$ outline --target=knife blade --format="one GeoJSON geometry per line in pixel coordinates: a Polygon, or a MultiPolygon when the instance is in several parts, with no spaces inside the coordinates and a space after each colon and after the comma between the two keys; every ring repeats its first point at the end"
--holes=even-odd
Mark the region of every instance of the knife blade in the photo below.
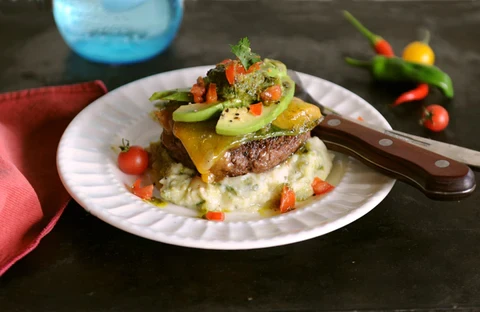
{"type": "Polygon", "coordinates": [[[297,74],[293,71],[288,73],[296,83],[296,91],[295,96],[303,100],[319,106],[323,116],[318,125],[311,131],[311,135],[319,137],[329,149],[352,156],[366,165],[401,181],[411,185],[419,190],[431,199],[440,200],[456,200],[464,198],[472,194],[476,187],[475,173],[466,164],[398,138],[373,129],[358,121],[354,121],[333,112],[316,101],[304,90],[297,74]]]}
{"type": "MultiPolygon", "coordinates": [[[[463,163],[480,170],[480,151],[477,151],[463,147],[434,140],[406,133],[396,130],[392,130],[383,128],[364,121],[363,122],[343,116],[345,118],[357,123],[362,123],[370,128],[388,135],[405,141],[412,144],[463,163]]],[[[288,70],[288,74],[296,82],[296,96],[312,104],[319,106],[323,114],[331,114],[340,115],[338,112],[326,107],[313,98],[303,87],[301,80],[297,73],[292,70],[288,70]]]]}

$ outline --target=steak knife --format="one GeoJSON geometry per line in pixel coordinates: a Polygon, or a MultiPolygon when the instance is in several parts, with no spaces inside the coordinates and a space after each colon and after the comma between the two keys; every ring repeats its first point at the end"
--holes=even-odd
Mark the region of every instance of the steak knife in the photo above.
{"type": "Polygon", "coordinates": [[[318,126],[311,131],[312,135],[320,138],[329,149],[346,154],[355,158],[371,168],[378,170],[391,177],[417,188],[429,198],[436,200],[459,200],[472,194],[476,187],[475,175],[469,166],[448,156],[440,154],[428,149],[428,145],[422,147],[401,137],[410,135],[399,133],[392,135],[395,131],[386,130],[349,119],[325,107],[319,103],[304,90],[300,79],[296,72],[289,70],[288,74],[296,83],[295,96],[319,107],[323,116],[318,126]]]}

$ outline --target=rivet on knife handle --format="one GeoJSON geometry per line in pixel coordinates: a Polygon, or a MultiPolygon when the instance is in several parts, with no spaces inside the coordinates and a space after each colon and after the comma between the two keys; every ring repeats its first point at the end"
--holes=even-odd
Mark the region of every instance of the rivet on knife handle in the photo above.
{"type": "Polygon", "coordinates": [[[312,135],[318,136],[326,144],[329,149],[344,153],[356,158],[365,164],[399,180],[407,183],[417,188],[430,198],[442,200],[458,200],[471,194],[476,186],[474,172],[466,165],[446,157],[408,143],[343,118],[337,115],[327,115],[317,127],[312,131],[312,135]]]}

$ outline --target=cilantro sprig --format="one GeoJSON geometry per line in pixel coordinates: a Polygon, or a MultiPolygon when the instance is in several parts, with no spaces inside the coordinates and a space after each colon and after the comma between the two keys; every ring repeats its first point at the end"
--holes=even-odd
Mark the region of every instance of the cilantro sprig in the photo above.
{"type": "Polygon", "coordinates": [[[236,45],[230,45],[232,53],[236,55],[244,67],[246,69],[247,69],[252,65],[257,62],[261,61],[261,59],[259,55],[252,52],[250,47],[250,43],[247,37],[243,37],[236,45]]]}

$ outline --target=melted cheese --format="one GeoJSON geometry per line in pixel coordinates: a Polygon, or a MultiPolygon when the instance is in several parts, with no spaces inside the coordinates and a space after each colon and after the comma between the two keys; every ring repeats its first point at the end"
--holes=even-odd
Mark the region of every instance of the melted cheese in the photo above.
{"type": "MultiPolygon", "coordinates": [[[[256,136],[254,133],[250,134],[235,136],[227,136],[216,134],[215,127],[218,120],[215,119],[199,122],[175,122],[173,128],[174,135],[181,141],[198,171],[202,176],[202,180],[207,183],[213,182],[214,178],[210,173],[210,170],[217,160],[224,156],[225,152],[253,138],[261,140],[262,136],[256,136]]],[[[294,99],[287,109],[278,117],[281,130],[275,135],[284,135],[285,131],[302,129],[311,128],[312,120],[317,120],[321,116],[317,107],[294,98],[294,99]]],[[[262,135],[266,137],[272,136],[276,134],[272,131],[262,135]]]]}
{"type": "Polygon", "coordinates": [[[243,136],[226,136],[218,135],[215,131],[216,120],[209,120],[202,122],[176,122],[174,125],[173,132],[176,137],[181,140],[190,157],[200,174],[202,174],[202,179],[207,182],[209,181],[208,177],[210,169],[220,157],[222,157],[227,150],[241,144],[241,142],[246,138],[243,136]]]}

